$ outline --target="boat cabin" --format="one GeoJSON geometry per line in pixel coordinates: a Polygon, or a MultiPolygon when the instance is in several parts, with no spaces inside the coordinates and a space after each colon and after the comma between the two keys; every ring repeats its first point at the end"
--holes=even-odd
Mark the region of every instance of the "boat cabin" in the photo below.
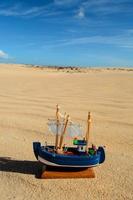
{"type": "Polygon", "coordinates": [[[77,145],[77,151],[80,152],[85,152],[86,150],[86,143],[87,143],[85,139],[81,140],[79,140],[76,138],[74,138],[73,143],[73,145],[77,145]]]}

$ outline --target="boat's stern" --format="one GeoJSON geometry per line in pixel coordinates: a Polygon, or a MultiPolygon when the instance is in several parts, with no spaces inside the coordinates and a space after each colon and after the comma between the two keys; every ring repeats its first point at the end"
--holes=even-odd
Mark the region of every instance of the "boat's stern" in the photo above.
{"type": "Polygon", "coordinates": [[[36,158],[38,161],[39,150],[41,146],[41,143],[39,142],[33,142],[33,150],[36,158]]]}
{"type": "Polygon", "coordinates": [[[100,157],[99,164],[103,163],[105,160],[105,151],[104,147],[100,146],[98,149],[99,154],[100,152],[100,157]]]}

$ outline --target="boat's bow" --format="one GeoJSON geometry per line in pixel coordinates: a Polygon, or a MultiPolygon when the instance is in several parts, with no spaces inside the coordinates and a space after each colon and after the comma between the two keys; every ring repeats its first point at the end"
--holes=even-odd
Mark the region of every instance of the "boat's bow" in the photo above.
{"type": "Polygon", "coordinates": [[[41,143],[39,142],[33,142],[33,148],[36,159],[38,160],[39,150],[41,147],[41,143]]]}

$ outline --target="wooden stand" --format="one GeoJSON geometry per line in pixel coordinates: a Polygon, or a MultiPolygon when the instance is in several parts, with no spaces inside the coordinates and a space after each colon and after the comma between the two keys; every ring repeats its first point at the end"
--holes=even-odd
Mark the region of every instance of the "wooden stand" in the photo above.
{"type": "Polygon", "coordinates": [[[84,169],[83,171],[83,169],[81,170],[80,171],[75,169],[75,170],[66,169],[66,170],[59,168],[49,168],[47,167],[46,169],[46,166],[43,166],[42,169],[42,173],[40,178],[43,179],[59,179],[74,178],[72,179],[79,178],[95,178],[95,174],[93,168],[84,169]]]}

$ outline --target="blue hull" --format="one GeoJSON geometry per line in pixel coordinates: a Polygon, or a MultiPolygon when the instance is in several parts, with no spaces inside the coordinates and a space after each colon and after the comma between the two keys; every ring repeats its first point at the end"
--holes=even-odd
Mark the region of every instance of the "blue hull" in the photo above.
{"type": "MultiPolygon", "coordinates": [[[[51,166],[68,167],[86,168],[96,166],[104,162],[105,158],[105,154],[104,149],[103,147],[99,147],[96,154],[95,155],[81,154],[77,154],[77,153],[72,155],[66,154],[58,154],[52,151],[49,151],[50,148],[51,150],[55,147],[51,146],[41,146],[41,143],[37,142],[35,142],[33,143],[33,147],[34,153],[36,158],[45,164],[51,166]]],[[[74,150],[73,151],[77,149],[72,147],[70,149],[74,150]]]]}

